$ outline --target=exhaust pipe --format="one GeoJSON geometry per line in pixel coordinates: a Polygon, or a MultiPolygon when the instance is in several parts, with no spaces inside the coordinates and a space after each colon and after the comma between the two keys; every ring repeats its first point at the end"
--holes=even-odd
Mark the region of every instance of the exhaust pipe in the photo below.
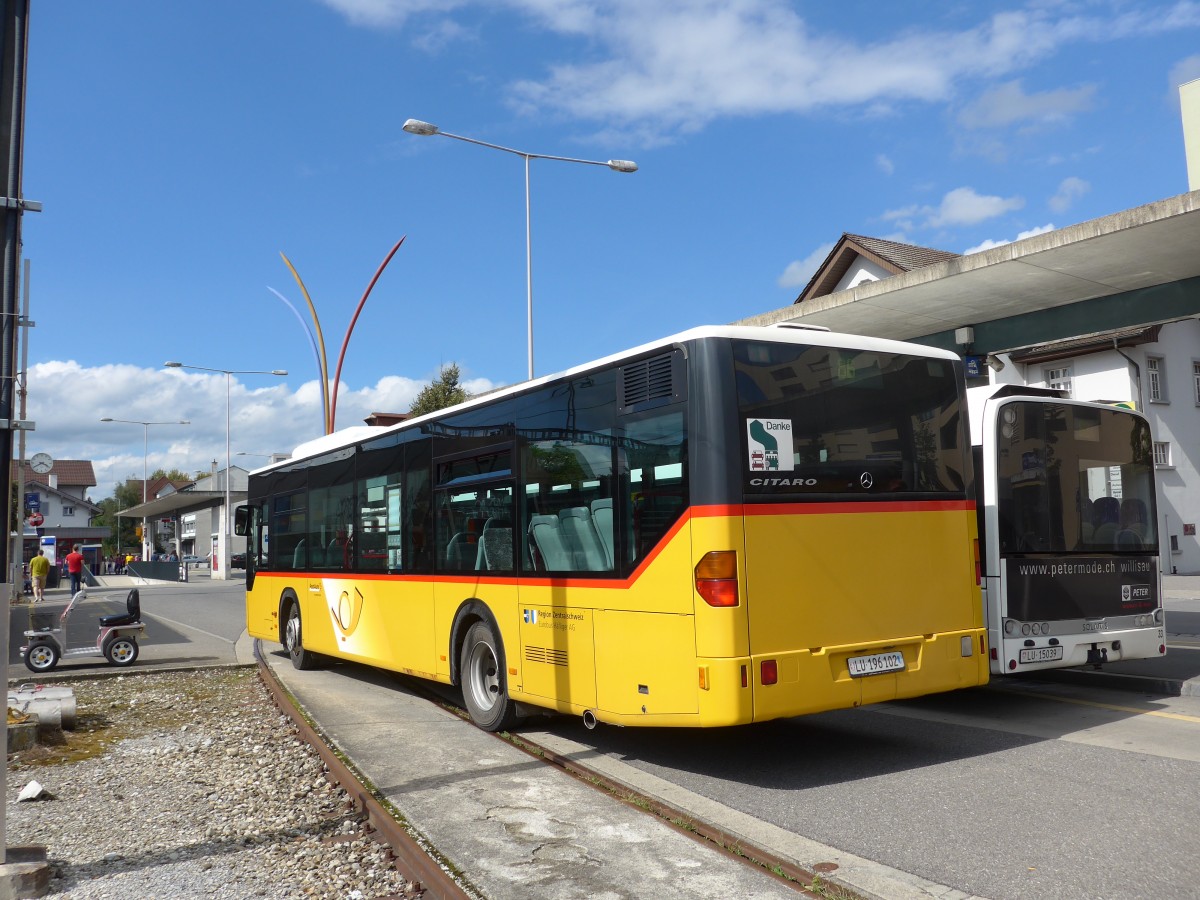
{"type": "Polygon", "coordinates": [[[594,730],[598,722],[594,711],[589,709],[584,712],[582,717],[584,726],[589,730],[594,730]]]}

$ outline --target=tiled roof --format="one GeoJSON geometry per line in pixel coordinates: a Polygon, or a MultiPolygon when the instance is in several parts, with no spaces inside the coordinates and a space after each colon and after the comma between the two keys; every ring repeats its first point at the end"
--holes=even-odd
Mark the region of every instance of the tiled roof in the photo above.
{"type": "Polygon", "coordinates": [[[1010,357],[1014,362],[1025,363],[1046,362],[1110,350],[1120,347],[1130,347],[1157,341],[1161,325],[1151,325],[1119,329],[1035,345],[1012,351],[1010,357]]]}
{"type": "Polygon", "coordinates": [[[844,237],[863,248],[893,263],[902,273],[961,256],[961,254],[848,233],[844,237]]]}
{"type": "MultiPolygon", "coordinates": [[[[57,475],[57,483],[62,486],[83,487],[94,487],[97,483],[92,462],[88,460],[55,460],[49,473],[41,474],[34,473],[27,459],[24,466],[24,478],[25,482],[34,481],[48,483],[49,475],[57,475]]],[[[11,470],[11,475],[15,480],[17,473],[17,461],[13,460],[11,470]]]]}
{"type": "Polygon", "coordinates": [[[869,260],[894,275],[959,257],[961,254],[844,232],[837,244],[826,258],[795,301],[800,303],[808,299],[833,293],[835,288],[859,257],[869,260]]]}

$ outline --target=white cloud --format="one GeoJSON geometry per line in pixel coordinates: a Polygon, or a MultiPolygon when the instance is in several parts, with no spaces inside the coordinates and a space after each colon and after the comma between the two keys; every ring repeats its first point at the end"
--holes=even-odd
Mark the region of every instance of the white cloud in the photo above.
{"type": "MultiPolygon", "coordinates": [[[[31,364],[28,375],[28,417],[37,424],[26,440],[26,458],[42,451],[58,459],[92,460],[98,483],[90,495],[94,501],[110,495],[116,482],[161,468],[208,472],[214,459],[220,468],[225,468],[226,384],[224,375],[138,367],[121,364],[85,368],[70,360],[31,364]],[[99,421],[105,417],[133,422],[172,423],[187,419],[189,425],[167,424],[146,425],[99,421]]],[[[262,453],[291,453],[296,446],[324,433],[321,393],[317,379],[293,386],[283,379],[261,376],[246,384],[235,376],[230,389],[230,450],[233,464],[250,469],[265,463],[262,453]],[[239,451],[259,456],[237,457],[239,451]]],[[[359,425],[373,412],[406,412],[420,390],[437,376],[433,373],[424,381],[396,376],[383,377],[374,385],[354,390],[343,383],[338,397],[337,428],[359,425]]],[[[463,377],[462,385],[471,393],[480,393],[498,386],[487,378],[463,377]]]]}
{"type": "MultiPolygon", "coordinates": [[[[556,37],[568,39],[541,73],[532,73],[508,86],[512,106],[524,112],[558,110],[579,118],[623,126],[626,141],[639,134],[650,143],[666,134],[693,131],[718,118],[773,113],[807,113],[825,108],[858,107],[863,114],[882,115],[898,102],[947,103],[966,82],[1016,75],[1067,45],[1189,29],[1200,25],[1200,4],[1180,1],[1166,11],[1128,4],[1105,16],[1106,5],[1032,2],[1025,8],[986,15],[973,26],[956,30],[908,28],[878,40],[863,39],[852,27],[839,32],[817,30],[787,0],[488,0],[323,0],[356,25],[394,29],[418,18],[426,34],[454,35],[444,22],[508,9],[556,37]],[[587,41],[587,53],[579,52],[578,37],[587,41]]],[[[1015,81],[985,96],[965,114],[969,120],[999,124],[1066,115],[1090,106],[1093,88],[1060,89],[1026,96],[1015,81]]]]}
{"type": "Polygon", "coordinates": [[[465,0],[322,0],[330,7],[341,13],[353,24],[367,27],[398,28],[404,25],[410,17],[424,13],[446,13],[468,4],[465,0]]]}
{"type": "Polygon", "coordinates": [[[1048,224],[1020,232],[1015,239],[988,239],[977,245],[963,251],[964,256],[988,250],[1027,238],[1055,230],[1055,225],[1048,224]]]}
{"type": "Polygon", "coordinates": [[[802,260],[792,261],[776,281],[781,288],[801,288],[806,285],[809,280],[834,247],[834,243],[827,243],[819,246],[802,260]]]}
{"type": "Polygon", "coordinates": [[[898,222],[906,231],[910,228],[914,219],[923,218],[925,227],[940,227],[960,225],[973,225],[1023,207],[1025,202],[1023,198],[1014,196],[1008,198],[978,194],[973,188],[961,187],[949,191],[938,206],[915,205],[887,211],[881,217],[886,221],[898,222]]]}
{"type": "Polygon", "coordinates": [[[967,128],[999,128],[1022,122],[1049,124],[1065,121],[1073,115],[1092,108],[1096,89],[1092,84],[1073,90],[1064,88],[1032,94],[1025,93],[1018,79],[1001,85],[986,92],[959,114],[958,122],[967,128]]]}
{"type": "Polygon", "coordinates": [[[930,218],[928,224],[935,227],[954,225],[973,225],[1023,207],[1025,201],[1019,197],[1002,198],[997,196],[981,195],[970,188],[964,187],[954,189],[945,195],[939,207],[930,218]]]}
{"type": "Polygon", "coordinates": [[[1183,84],[1200,78],[1200,54],[1184,58],[1172,66],[1168,74],[1168,85],[1172,101],[1177,105],[1179,101],[1178,89],[1183,84]]]}
{"type": "Polygon", "coordinates": [[[1091,185],[1085,180],[1073,176],[1065,179],[1060,183],[1056,192],[1047,202],[1051,210],[1058,213],[1062,213],[1069,209],[1077,200],[1090,191],[1091,185]]]}
{"type": "Polygon", "coordinates": [[[877,168],[885,174],[891,176],[895,170],[894,162],[885,154],[878,154],[875,159],[877,168]]]}

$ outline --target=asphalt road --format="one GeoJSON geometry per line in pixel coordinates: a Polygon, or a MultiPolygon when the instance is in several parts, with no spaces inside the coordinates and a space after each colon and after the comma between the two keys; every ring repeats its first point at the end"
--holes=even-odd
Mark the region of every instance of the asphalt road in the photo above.
{"type": "MultiPolygon", "coordinates": [[[[138,587],[145,634],[139,641],[138,667],[165,668],[248,663],[253,660],[236,658],[235,644],[245,630],[245,579],[239,572],[229,581],[211,581],[206,569],[192,570],[190,583],[151,585],[138,587]]],[[[71,647],[93,645],[99,635],[98,617],[124,612],[129,586],[88,588],[88,597],[72,611],[67,623],[67,641],[71,647]]],[[[47,601],[37,604],[25,603],[11,606],[8,641],[9,680],[43,678],[27,670],[18,652],[31,614],[60,614],[69,601],[69,590],[59,589],[48,593],[47,601]]],[[[54,676],[88,673],[112,669],[100,654],[63,660],[54,671],[54,676]]]]}
{"type": "MultiPolygon", "coordinates": [[[[1129,691],[1130,675],[1163,683],[1200,677],[1200,597],[1168,600],[1169,654],[1165,659],[1108,666],[1100,673],[1076,673],[1077,678],[1006,679],[984,688],[738,728],[701,731],[600,728],[588,733],[575,718],[552,719],[528,728],[616,764],[630,785],[676,785],[670,801],[717,821],[734,816],[770,850],[775,835],[798,835],[981,898],[1091,898],[1151,896],[1164,900],[1195,898],[1200,872],[1200,694],[1176,696],[1164,691],[1129,691]]],[[[211,582],[202,574],[189,584],[141,588],[142,609],[148,630],[138,667],[240,663],[234,647],[245,626],[242,582],[211,582]]],[[[125,589],[97,592],[71,617],[84,641],[95,637],[97,616],[123,609],[125,589]]],[[[29,606],[13,607],[9,679],[32,678],[15,653],[29,606]]],[[[102,658],[64,661],[57,672],[73,674],[110,669],[102,658]]],[[[354,680],[346,679],[347,703],[353,703],[354,680]]],[[[65,596],[37,610],[61,608],[65,596]]]]}

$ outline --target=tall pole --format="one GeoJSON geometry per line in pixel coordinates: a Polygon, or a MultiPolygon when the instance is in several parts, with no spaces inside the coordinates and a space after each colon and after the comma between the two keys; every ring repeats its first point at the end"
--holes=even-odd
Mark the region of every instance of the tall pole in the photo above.
{"type": "MultiPolygon", "coordinates": [[[[100,422],[113,422],[125,424],[138,424],[143,426],[144,431],[143,476],[143,504],[141,555],[143,561],[148,561],[150,555],[149,548],[151,544],[149,537],[148,522],[144,508],[148,501],[148,431],[150,426],[157,425],[188,425],[192,423],[188,420],[168,421],[156,421],[128,420],[105,417],[100,422]]],[[[118,520],[118,546],[119,544],[120,526],[118,520]]]]}
{"type": "Polygon", "coordinates": [[[526,233],[527,279],[527,333],[528,355],[528,380],[533,380],[534,376],[533,301],[532,276],[531,239],[530,161],[530,156],[524,155],[525,177],[526,233]]]}
{"type": "Polygon", "coordinates": [[[176,361],[164,362],[164,367],[195,370],[225,375],[226,381],[226,466],[224,476],[224,508],[222,512],[223,522],[216,532],[218,539],[217,555],[220,561],[219,567],[214,564],[212,571],[223,579],[228,578],[230,562],[232,533],[231,524],[232,515],[231,502],[231,390],[232,376],[236,374],[288,376],[287,370],[230,370],[186,364],[176,361]]]}
{"type": "MultiPolygon", "coordinates": [[[[144,457],[143,480],[143,508],[148,501],[148,435],[149,423],[142,423],[144,427],[144,457]]],[[[148,562],[150,554],[148,551],[149,541],[147,518],[143,509],[142,528],[142,562],[148,562]]]]}
{"type": "Polygon", "coordinates": [[[534,375],[532,273],[531,244],[530,163],[531,159],[544,159],[606,167],[618,172],[631,173],[638,170],[637,164],[628,160],[612,160],[602,161],[532,153],[519,150],[444,131],[431,123],[409,118],[403,125],[403,130],[411,134],[422,136],[438,135],[524,157],[525,170],[526,231],[528,378],[532,380],[534,375]]]}
{"type": "Polygon", "coordinates": [[[230,441],[231,425],[231,383],[232,373],[226,371],[226,465],[224,477],[225,498],[224,505],[223,547],[221,549],[222,566],[225,567],[225,577],[228,577],[228,569],[231,558],[231,531],[230,527],[231,509],[230,471],[231,463],[230,441]]]}

